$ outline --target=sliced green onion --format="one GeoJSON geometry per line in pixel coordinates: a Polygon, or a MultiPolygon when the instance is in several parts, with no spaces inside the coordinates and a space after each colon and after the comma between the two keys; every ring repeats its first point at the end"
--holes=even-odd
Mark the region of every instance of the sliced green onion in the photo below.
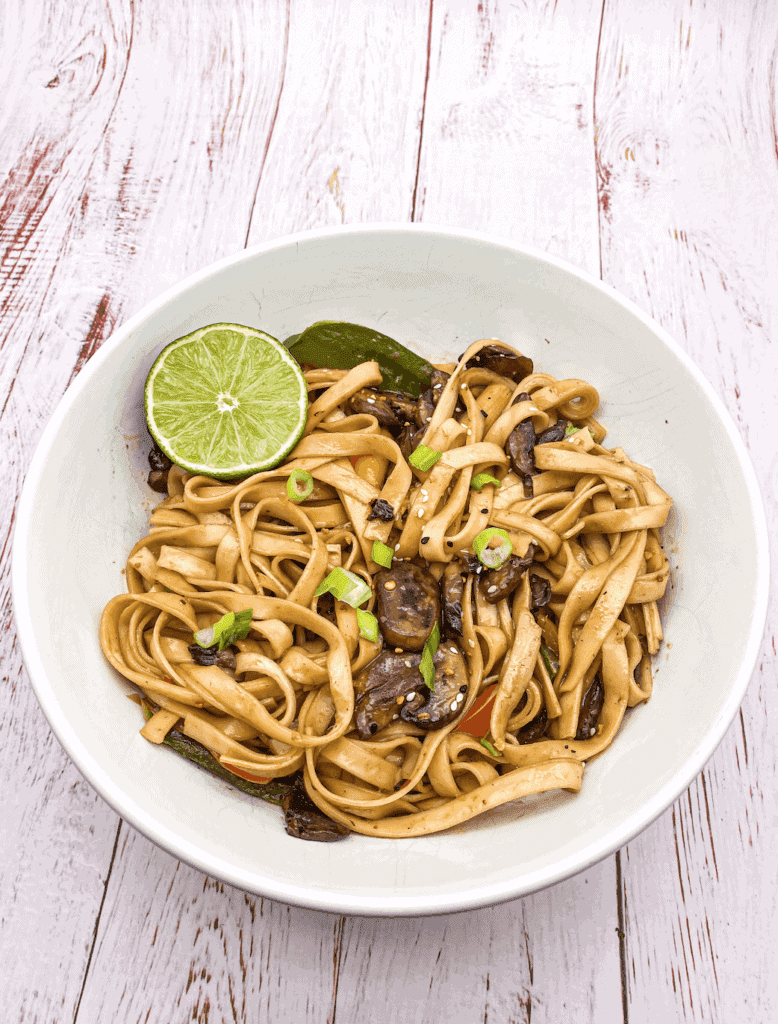
{"type": "Polygon", "coordinates": [[[436,622],[431,633],[424,646],[419,666],[420,671],[428,688],[434,692],[434,685],[435,671],[433,659],[440,642],[440,630],[437,622],[436,622]]]}
{"type": "Polygon", "coordinates": [[[195,642],[200,646],[206,648],[218,643],[219,650],[223,651],[235,641],[245,639],[248,635],[253,614],[253,609],[246,609],[237,613],[231,612],[227,613],[211,626],[198,631],[194,635],[195,642]]]}
{"type": "Polygon", "coordinates": [[[443,452],[431,448],[421,443],[411,454],[408,460],[409,464],[420,471],[425,472],[432,468],[442,456],[443,452]]]}
{"type": "Polygon", "coordinates": [[[479,492],[486,484],[492,484],[500,488],[501,482],[494,477],[486,473],[481,473],[472,478],[470,486],[479,492]]]}
{"type": "Polygon", "coordinates": [[[559,670],[560,664],[557,656],[553,650],[545,645],[541,645],[540,651],[542,659],[551,678],[553,681],[559,670]]]}
{"type": "Polygon", "coordinates": [[[377,618],[371,613],[365,610],[357,609],[357,620],[360,636],[370,641],[375,642],[379,641],[379,628],[377,618]]]}
{"type": "Polygon", "coordinates": [[[573,435],[581,430],[581,428],[569,424],[565,430],[564,437],[567,438],[573,435]]]}
{"type": "Polygon", "coordinates": [[[482,564],[490,568],[496,568],[502,565],[508,558],[513,550],[512,544],[506,531],[501,529],[492,527],[484,530],[475,537],[473,543],[474,552],[482,564]],[[489,542],[495,537],[503,538],[503,543],[497,547],[489,547],[489,542]]]}
{"type": "Polygon", "coordinates": [[[306,499],[312,492],[314,484],[313,477],[306,471],[299,469],[295,469],[291,473],[287,481],[286,489],[288,497],[295,502],[300,502],[306,499]]]}
{"type": "Polygon", "coordinates": [[[479,741],[482,746],[486,748],[489,753],[495,758],[499,758],[500,756],[493,746],[484,738],[479,741]]]}
{"type": "Polygon", "coordinates": [[[372,590],[363,578],[352,572],[336,566],[315,590],[314,596],[319,597],[326,593],[332,593],[337,600],[343,601],[355,608],[367,601],[372,594],[372,590]]]}
{"type": "Polygon", "coordinates": [[[388,546],[379,541],[374,541],[372,548],[371,557],[373,561],[386,568],[391,568],[392,562],[394,555],[394,550],[388,546]]]}

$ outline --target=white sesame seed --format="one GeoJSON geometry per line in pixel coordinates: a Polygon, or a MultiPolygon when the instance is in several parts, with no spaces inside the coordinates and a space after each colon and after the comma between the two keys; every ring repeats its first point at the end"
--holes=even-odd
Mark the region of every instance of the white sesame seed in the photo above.
{"type": "Polygon", "coordinates": [[[408,659],[407,658],[404,662],[405,666],[409,668],[411,668],[411,661],[408,659]]]}
{"type": "Polygon", "coordinates": [[[397,551],[398,551],[400,546],[399,542],[395,545],[394,550],[397,551]]]}
{"type": "Polygon", "coordinates": [[[422,497],[422,502],[425,503],[428,501],[428,496],[425,492],[422,497]]]}
{"type": "Polygon", "coordinates": [[[450,704],[450,710],[452,711],[456,711],[457,709],[457,702],[455,701],[450,704]]]}
{"type": "Polygon", "coordinates": [[[472,649],[475,645],[474,641],[472,639],[468,639],[467,643],[472,649]]]}
{"type": "Polygon", "coordinates": [[[456,654],[458,653],[457,648],[453,646],[450,648],[451,653],[456,654]]]}
{"type": "Polygon", "coordinates": [[[406,701],[411,701],[415,699],[416,695],[415,691],[412,691],[412,692],[406,695],[406,701]]]}
{"type": "Polygon", "coordinates": [[[467,434],[469,437],[472,433],[472,431],[471,429],[467,429],[467,434]]]}
{"type": "Polygon", "coordinates": [[[371,397],[370,396],[367,400],[367,401],[369,404],[373,404],[375,403],[375,399],[371,397]]]}
{"type": "Polygon", "coordinates": [[[496,585],[492,585],[487,589],[487,593],[491,594],[492,593],[496,592],[498,588],[496,585]]]}
{"type": "Polygon", "coordinates": [[[424,516],[424,511],[426,511],[422,508],[419,508],[418,513],[418,517],[421,518],[424,516]]]}
{"type": "Polygon", "coordinates": [[[392,719],[393,721],[398,719],[399,717],[399,715],[398,714],[394,714],[392,717],[392,719]]]}

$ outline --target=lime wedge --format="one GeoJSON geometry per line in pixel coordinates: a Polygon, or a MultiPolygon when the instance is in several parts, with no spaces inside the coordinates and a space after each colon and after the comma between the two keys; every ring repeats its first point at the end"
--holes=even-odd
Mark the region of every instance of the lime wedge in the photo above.
{"type": "Polygon", "coordinates": [[[264,332],[236,324],[218,323],[200,329],[169,344],[155,360],[145,384],[145,412],[150,433],[161,449],[175,464],[190,472],[222,479],[234,479],[278,465],[299,441],[305,427],[308,403],[306,383],[298,363],[281,343],[264,332]]]}

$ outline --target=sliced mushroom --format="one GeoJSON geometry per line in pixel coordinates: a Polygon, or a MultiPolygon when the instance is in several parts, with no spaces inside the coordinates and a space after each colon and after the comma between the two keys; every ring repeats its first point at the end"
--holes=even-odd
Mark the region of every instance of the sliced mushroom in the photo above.
{"type": "Polygon", "coordinates": [[[533,372],[534,367],[531,359],[504,345],[496,344],[485,346],[466,363],[467,367],[483,367],[518,383],[533,372]]]}
{"type": "Polygon", "coordinates": [[[417,399],[405,393],[390,391],[381,392],[402,423],[413,420],[415,415],[417,399]]]}
{"type": "Polygon", "coordinates": [[[148,461],[152,471],[162,472],[166,472],[172,465],[171,461],[158,446],[155,442],[148,454],[148,461]]]}
{"type": "Polygon", "coordinates": [[[382,498],[377,498],[370,502],[370,506],[371,510],[367,517],[368,520],[379,520],[385,522],[391,522],[394,518],[394,510],[391,504],[382,498]]]}
{"type": "Polygon", "coordinates": [[[433,658],[433,664],[435,669],[434,688],[431,692],[422,682],[423,695],[427,698],[420,707],[415,701],[405,703],[400,711],[400,717],[407,722],[429,731],[443,727],[456,719],[464,707],[467,695],[469,680],[465,658],[458,644],[449,638],[441,642],[433,658]]]}
{"type": "Polygon", "coordinates": [[[329,818],[313,803],[306,791],[302,774],[297,774],[291,789],[283,799],[282,806],[285,812],[285,830],[291,837],[318,842],[335,842],[347,837],[351,833],[347,827],[329,818]]]}
{"type": "Polygon", "coordinates": [[[462,600],[464,589],[464,580],[461,568],[456,562],[451,562],[445,568],[439,582],[441,594],[442,620],[443,632],[446,636],[461,636],[463,631],[462,616],[462,600]]]}
{"type": "Polygon", "coordinates": [[[147,480],[148,486],[157,493],[167,493],[168,489],[168,469],[164,470],[152,470],[148,473],[147,480]]]}
{"type": "Polygon", "coordinates": [[[415,415],[417,426],[422,429],[426,428],[433,415],[436,403],[435,394],[431,388],[421,394],[418,400],[415,415]]]}
{"type": "Polygon", "coordinates": [[[534,451],[536,436],[534,426],[531,420],[524,420],[516,426],[510,434],[506,443],[506,451],[509,456],[514,472],[522,478],[526,497],[531,497],[533,493],[532,477],[537,471],[535,466],[534,451]]]}
{"type": "Polygon", "coordinates": [[[426,686],[418,668],[421,658],[421,653],[406,651],[398,652],[385,650],[368,666],[364,693],[358,698],[356,706],[356,725],[361,739],[368,739],[395,719],[406,705],[420,707],[425,699],[426,686]]]}
{"type": "Polygon", "coordinates": [[[536,574],[530,574],[530,610],[533,611],[548,604],[551,600],[552,595],[551,584],[546,578],[536,574]]]}
{"type": "Polygon", "coordinates": [[[519,585],[524,574],[533,562],[537,548],[531,544],[525,557],[511,555],[502,566],[494,569],[489,569],[480,574],[478,585],[481,593],[487,603],[494,604],[507,597],[515,591],[519,585]]]}
{"type": "Polygon", "coordinates": [[[355,394],[345,403],[347,411],[353,414],[368,414],[373,416],[377,419],[380,426],[395,435],[399,434],[403,426],[403,421],[398,416],[387,395],[373,388],[363,388],[355,394]]]}
{"type": "Polygon", "coordinates": [[[197,644],[192,644],[187,648],[196,664],[202,666],[210,666],[215,665],[234,677],[236,666],[236,656],[232,648],[228,648],[222,651],[218,650],[218,645],[204,648],[197,644]]]}
{"type": "Polygon", "coordinates": [[[417,426],[414,412],[414,419],[406,423],[397,439],[397,443],[406,462],[417,446],[419,440],[425,429],[417,426]]]}
{"type": "Polygon", "coordinates": [[[560,419],[553,426],[549,427],[536,437],[535,444],[537,445],[560,441],[564,439],[566,430],[570,424],[568,420],[560,419]]]}
{"type": "Polygon", "coordinates": [[[518,744],[526,744],[535,742],[543,737],[548,721],[547,712],[544,706],[532,721],[517,731],[516,736],[518,744]]]}
{"type": "Polygon", "coordinates": [[[393,646],[414,651],[422,649],[440,615],[440,602],[437,581],[427,569],[409,562],[405,562],[376,574],[374,579],[377,598],[377,617],[384,639],[393,646]]]}
{"type": "Polygon", "coordinates": [[[601,680],[596,676],[584,694],[582,699],[576,736],[576,740],[585,740],[596,734],[597,722],[604,703],[604,689],[601,680]]]}

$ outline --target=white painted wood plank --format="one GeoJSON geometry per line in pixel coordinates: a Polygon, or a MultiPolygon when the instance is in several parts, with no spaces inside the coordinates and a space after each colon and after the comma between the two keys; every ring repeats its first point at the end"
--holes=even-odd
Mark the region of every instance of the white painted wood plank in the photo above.
{"type": "Polygon", "coordinates": [[[9,586],[10,539],[16,500],[33,444],[63,389],[73,360],[58,364],[57,353],[37,344],[40,334],[38,322],[51,276],[68,234],[84,180],[118,94],[123,74],[129,26],[125,2],[87,3],[46,12],[40,5],[4,3],[0,41],[4,99],[0,120],[0,396],[4,486],[0,494],[0,521],[4,524],[0,564],[0,688],[4,710],[0,748],[0,819],[4,840],[0,848],[0,1000],[5,1018],[49,1024],[72,1020],[92,943],[91,937],[110,865],[118,821],[65,757],[42,715],[25,676],[11,618],[9,586]]]}
{"type": "MultiPolygon", "coordinates": [[[[774,539],[778,502],[774,448],[777,354],[770,338],[776,324],[777,246],[774,230],[777,202],[774,41],[778,30],[778,10],[760,3],[695,5],[667,0],[643,12],[628,2],[609,3],[602,36],[596,105],[604,277],[658,319],[682,344],[721,395],[748,445],[767,500],[774,539]]],[[[760,662],[738,717],[707,767],[676,805],[622,853],[629,1022],[773,1020],[778,1016],[778,987],[772,967],[778,948],[775,928],[776,896],[776,739],[770,724],[776,715],[775,599],[760,662]]]]}
{"type": "Polygon", "coordinates": [[[600,0],[542,0],[521,4],[484,3],[464,5],[454,0],[433,3],[433,22],[421,161],[414,219],[489,231],[555,254],[597,275],[599,269],[593,122],[593,94],[597,47],[602,7],[600,0]]]}
{"type": "Polygon", "coordinates": [[[301,910],[251,896],[192,869],[151,844],[132,829],[123,824],[115,868],[109,884],[90,972],[78,1013],[78,1024],[107,1021],[164,1024],[191,1021],[213,1024],[217,1021],[272,1021],[281,1024],[323,1024],[332,1018],[337,970],[337,949],[343,920],[335,915],[301,910]]]}
{"type": "Polygon", "coordinates": [[[247,242],[253,244],[294,231],[366,221],[405,221],[411,219],[426,71],[429,7],[418,0],[396,0],[391,4],[366,4],[360,0],[335,3],[318,0],[296,0],[291,9],[288,51],[279,108],[257,192],[247,242]]]}

